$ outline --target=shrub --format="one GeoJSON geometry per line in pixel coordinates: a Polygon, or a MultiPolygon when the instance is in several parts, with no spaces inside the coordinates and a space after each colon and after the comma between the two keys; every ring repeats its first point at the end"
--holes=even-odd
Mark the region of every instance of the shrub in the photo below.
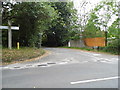
{"type": "Polygon", "coordinates": [[[118,54],[119,56],[120,52],[120,39],[117,39],[108,44],[108,46],[104,47],[100,47],[100,50],[107,52],[114,53],[114,54],[118,54]]]}

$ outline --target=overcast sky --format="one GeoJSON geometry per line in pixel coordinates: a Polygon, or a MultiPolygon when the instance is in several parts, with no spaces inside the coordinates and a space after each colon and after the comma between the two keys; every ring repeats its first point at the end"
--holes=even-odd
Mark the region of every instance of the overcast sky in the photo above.
{"type": "Polygon", "coordinates": [[[95,7],[95,5],[101,1],[103,0],[73,0],[74,4],[74,6],[79,12],[80,8],[81,10],[80,5],[83,1],[90,2],[90,4],[87,4],[86,9],[86,11],[88,11],[95,7]]]}
{"type": "Polygon", "coordinates": [[[79,3],[83,1],[87,1],[92,3],[93,4],[99,3],[99,2],[103,0],[73,0],[74,3],[76,8],[77,8],[79,7],[79,3]]]}

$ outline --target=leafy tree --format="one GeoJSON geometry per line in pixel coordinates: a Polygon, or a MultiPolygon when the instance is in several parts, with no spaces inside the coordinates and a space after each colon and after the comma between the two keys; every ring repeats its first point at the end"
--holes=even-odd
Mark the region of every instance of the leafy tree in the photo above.
{"type": "MultiPolygon", "coordinates": [[[[16,42],[20,41],[20,45],[25,46],[36,46],[39,41],[39,33],[42,33],[42,37],[43,45],[48,46],[61,46],[66,45],[68,41],[70,38],[70,34],[73,29],[74,32],[77,28],[76,19],[77,21],[76,11],[73,7],[73,3],[71,2],[33,2],[22,2],[18,3],[14,2],[16,3],[3,3],[3,24],[6,25],[7,25],[7,20],[11,20],[13,26],[14,25],[20,26],[20,30],[18,31],[14,31],[13,34],[13,45],[16,46],[16,42]]],[[[4,41],[3,45],[5,46],[7,42],[7,32],[3,31],[3,41],[4,41]]]]}
{"type": "Polygon", "coordinates": [[[117,39],[120,39],[120,35],[119,26],[119,18],[117,18],[117,20],[113,22],[113,23],[108,29],[108,37],[112,38],[113,37],[117,39]]]}
{"type": "MultiPolygon", "coordinates": [[[[12,11],[7,10],[5,11],[4,9],[3,14],[7,12],[10,12],[12,17],[11,16],[12,25],[18,25],[19,23],[20,29],[20,30],[16,32],[13,33],[13,41],[15,42],[14,45],[18,40],[22,46],[35,46],[39,38],[38,35],[38,33],[41,33],[48,28],[48,23],[50,23],[53,19],[57,17],[57,15],[54,9],[55,8],[52,8],[47,2],[41,3],[43,2],[21,2],[23,3],[18,3],[14,4],[14,5],[11,10],[12,11]]],[[[5,17],[6,18],[9,13],[3,16],[5,17]]],[[[5,21],[7,21],[6,19],[5,21]]],[[[6,3],[5,4],[6,6],[6,3]]],[[[4,4],[3,5],[4,7],[4,4]]]]}
{"type": "Polygon", "coordinates": [[[93,10],[91,15],[90,13],[90,20],[89,18],[88,22],[86,26],[86,29],[88,29],[88,31],[91,35],[92,36],[94,37],[96,33],[95,32],[94,30],[98,30],[98,29],[102,31],[108,31],[108,37],[112,37],[113,36],[118,37],[116,36],[118,33],[116,32],[118,32],[117,28],[118,24],[118,20],[120,20],[116,18],[118,18],[118,9],[119,11],[118,7],[118,3],[116,2],[109,2],[105,0],[103,1],[101,1],[93,10]],[[113,22],[113,16],[114,18],[115,16],[114,20],[115,19],[113,22]],[[114,33],[115,35],[113,35],[114,33]]]}
{"type": "Polygon", "coordinates": [[[103,37],[104,34],[103,33],[100,29],[100,28],[96,26],[98,17],[97,16],[95,13],[91,13],[90,15],[90,19],[89,19],[87,24],[83,33],[84,38],[90,38],[99,37],[103,37]]]}
{"type": "Polygon", "coordinates": [[[71,32],[72,28],[73,23],[71,22],[75,22],[73,20],[73,16],[75,21],[75,19],[74,15],[75,11],[73,8],[73,3],[71,2],[67,3],[69,2],[53,2],[55,3],[51,3],[51,5],[57,12],[59,16],[58,18],[52,21],[53,24],[50,23],[49,26],[50,26],[48,30],[45,31],[46,41],[42,43],[44,44],[42,45],[51,46],[61,46],[66,45],[70,37],[69,36],[70,30],[71,32]]]}
{"type": "MultiPolygon", "coordinates": [[[[108,38],[110,35],[109,29],[113,27],[111,26],[116,26],[111,24],[118,24],[114,22],[116,21],[117,22],[118,22],[117,17],[118,19],[118,9],[119,11],[118,6],[118,2],[112,1],[111,2],[109,1],[103,0],[105,1],[101,1],[100,4],[97,5],[94,9],[95,14],[99,17],[97,20],[97,26],[101,28],[100,29],[104,31],[108,31],[108,35],[109,33],[108,38]]],[[[114,31],[116,29],[113,29],[113,33],[114,31]]],[[[117,32],[116,30],[115,32],[117,32]]]]}
{"type": "Polygon", "coordinates": [[[100,27],[101,31],[106,31],[107,33],[107,38],[110,38],[106,40],[109,40],[109,42],[106,47],[100,48],[104,51],[113,53],[118,54],[120,53],[119,51],[120,47],[120,42],[119,44],[120,38],[119,33],[120,35],[119,28],[119,19],[118,15],[119,9],[119,5],[117,1],[110,1],[112,2],[104,0],[95,7],[94,11],[96,15],[97,16],[99,17],[95,20],[97,21],[96,26],[99,27],[100,27]]]}

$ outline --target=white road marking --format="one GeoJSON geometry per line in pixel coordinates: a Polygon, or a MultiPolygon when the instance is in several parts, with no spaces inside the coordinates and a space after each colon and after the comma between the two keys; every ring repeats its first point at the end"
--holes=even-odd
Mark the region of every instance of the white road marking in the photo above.
{"type": "Polygon", "coordinates": [[[111,58],[107,59],[109,58],[102,58],[97,56],[102,56],[102,54],[91,53],[87,52],[81,51],[82,52],[84,53],[79,53],[82,55],[91,57],[94,62],[98,62],[98,61],[103,63],[114,64],[118,63],[118,58],[111,58]]]}
{"type": "Polygon", "coordinates": [[[77,84],[86,83],[98,81],[108,80],[120,78],[117,76],[116,77],[112,77],[104,78],[96,79],[86,80],[80,81],[70,82],[70,84],[77,84]]]}
{"type": "Polygon", "coordinates": [[[69,62],[61,62],[58,64],[67,64],[69,62]]]}
{"type": "Polygon", "coordinates": [[[102,54],[91,54],[95,56],[100,56],[102,54]]]}
{"type": "Polygon", "coordinates": [[[103,60],[98,61],[100,62],[109,63],[111,61],[103,60]]]}

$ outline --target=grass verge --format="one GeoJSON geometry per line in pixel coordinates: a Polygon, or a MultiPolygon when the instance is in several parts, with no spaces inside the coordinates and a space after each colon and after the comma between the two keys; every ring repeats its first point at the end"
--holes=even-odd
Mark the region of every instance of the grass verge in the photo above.
{"type": "Polygon", "coordinates": [[[42,55],[46,52],[42,49],[39,49],[27,47],[23,47],[18,50],[16,49],[10,49],[12,50],[5,48],[3,48],[2,51],[2,63],[10,63],[16,61],[25,61],[23,60],[34,58],[42,55]]]}
{"type": "Polygon", "coordinates": [[[64,48],[77,49],[88,51],[99,52],[106,53],[110,54],[119,55],[117,51],[116,52],[104,50],[104,49],[99,48],[99,50],[86,47],[81,47],[83,48],[77,47],[61,47],[64,48]]]}

